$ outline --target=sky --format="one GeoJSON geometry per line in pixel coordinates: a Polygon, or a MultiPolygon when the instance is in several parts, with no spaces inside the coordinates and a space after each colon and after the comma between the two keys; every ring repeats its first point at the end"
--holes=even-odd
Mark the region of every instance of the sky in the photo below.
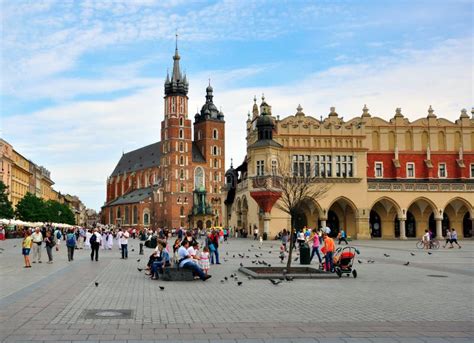
{"type": "Polygon", "coordinates": [[[238,165],[245,156],[245,123],[255,95],[259,100],[263,93],[275,116],[285,117],[296,113],[296,108],[300,103],[306,114],[318,118],[327,116],[332,105],[346,120],[361,115],[365,103],[371,114],[389,120],[398,106],[409,120],[425,117],[430,104],[438,116],[454,121],[459,117],[461,108],[471,109],[473,102],[473,2],[468,0],[437,1],[397,0],[320,1],[284,0],[219,0],[211,1],[189,0],[30,0],[0,0],[0,66],[0,135],[30,160],[49,169],[57,191],[78,195],[88,207],[98,210],[104,204],[106,181],[123,153],[158,141],[160,124],[163,117],[163,85],[167,70],[172,68],[176,31],[181,58],[181,67],[187,74],[190,85],[189,98],[190,117],[204,104],[205,89],[210,78],[214,91],[214,102],[226,115],[226,169],[232,159],[238,165]]]}

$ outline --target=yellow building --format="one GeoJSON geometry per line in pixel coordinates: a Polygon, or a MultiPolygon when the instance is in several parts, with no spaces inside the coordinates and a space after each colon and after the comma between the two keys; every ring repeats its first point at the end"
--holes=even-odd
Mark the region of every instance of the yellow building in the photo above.
{"type": "Polygon", "coordinates": [[[8,193],[8,198],[11,202],[11,189],[12,171],[12,167],[14,163],[13,158],[13,149],[11,145],[7,142],[0,138],[0,179],[8,188],[9,186],[8,193]]]}
{"type": "Polygon", "coordinates": [[[30,161],[20,154],[17,151],[13,150],[13,158],[12,173],[10,189],[11,199],[14,209],[19,201],[29,192],[30,188],[30,179],[32,174],[30,171],[30,161]]]}
{"type": "Polygon", "coordinates": [[[403,116],[401,109],[396,109],[394,117],[388,121],[371,115],[365,105],[360,116],[344,121],[332,107],[325,118],[317,119],[304,113],[300,105],[296,113],[281,119],[272,115],[271,107],[262,99],[260,110],[256,102],[247,122],[247,156],[241,165],[226,172],[227,189],[226,210],[227,224],[250,233],[257,229],[273,238],[280,231],[291,226],[289,215],[274,205],[282,191],[277,186],[279,164],[283,163],[289,166],[289,175],[300,177],[310,176],[317,179],[315,186],[327,183],[331,185],[324,197],[317,199],[306,199],[299,204],[294,223],[296,229],[307,227],[329,227],[334,237],[342,228],[353,238],[410,238],[421,237],[426,229],[431,230],[438,238],[451,228],[455,228],[461,238],[472,237],[474,212],[474,118],[469,117],[466,110],[462,110],[459,119],[453,122],[436,116],[431,106],[426,116],[411,122],[403,116]]]}

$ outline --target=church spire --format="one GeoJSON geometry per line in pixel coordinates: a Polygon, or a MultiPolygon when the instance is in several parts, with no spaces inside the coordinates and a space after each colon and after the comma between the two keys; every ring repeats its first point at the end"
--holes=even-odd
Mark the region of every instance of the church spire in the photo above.
{"type": "Polygon", "coordinates": [[[175,53],[173,57],[173,68],[170,80],[168,74],[165,82],[165,95],[170,95],[174,94],[187,95],[189,85],[186,76],[181,73],[179,60],[180,62],[180,57],[178,50],[178,34],[176,33],[175,49],[175,53]]]}

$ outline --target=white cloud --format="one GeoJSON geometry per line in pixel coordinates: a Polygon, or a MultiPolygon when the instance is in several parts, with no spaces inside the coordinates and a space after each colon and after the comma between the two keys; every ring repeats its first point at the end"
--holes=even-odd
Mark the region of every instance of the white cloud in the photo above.
{"type": "MultiPolygon", "coordinates": [[[[203,105],[208,76],[212,78],[216,105],[223,107],[226,123],[226,150],[227,166],[232,156],[236,165],[245,157],[245,124],[247,113],[251,108],[253,95],[264,92],[267,100],[272,106],[274,115],[287,116],[295,113],[298,104],[302,105],[306,114],[317,118],[321,115],[326,116],[331,106],[335,106],[338,113],[346,119],[359,116],[363,105],[367,104],[372,115],[388,119],[393,116],[396,107],[402,107],[404,115],[412,120],[427,115],[427,106],[432,105],[438,116],[454,120],[458,118],[460,109],[472,105],[472,94],[471,53],[465,47],[471,45],[471,38],[446,41],[431,50],[403,50],[393,59],[384,58],[362,64],[347,64],[310,75],[306,78],[290,84],[264,87],[237,87],[231,83],[237,77],[254,77],[273,65],[253,66],[240,70],[204,72],[188,76],[191,82],[189,114],[192,119],[195,108],[203,105]]],[[[105,197],[105,182],[120,157],[122,150],[129,151],[160,140],[160,122],[163,116],[163,80],[134,78],[133,74],[127,82],[138,85],[135,93],[112,100],[88,101],[71,101],[33,113],[4,118],[4,125],[7,139],[26,156],[50,169],[59,191],[77,194],[83,198],[88,206],[99,208],[105,197]]],[[[114,90],[120,79],[96,80],[79,80],[66,87],[65,94],[75,87],[83,88],[90,84],[94,91],[100,91],[101,87],[114,90]]]]}

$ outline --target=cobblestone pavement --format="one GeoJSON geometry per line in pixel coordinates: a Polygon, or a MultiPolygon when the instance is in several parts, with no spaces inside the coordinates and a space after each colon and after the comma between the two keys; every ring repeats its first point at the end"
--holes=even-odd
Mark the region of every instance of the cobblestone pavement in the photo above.
{"type": "Polygon", "coordinates": [[[33,265],[31,269],[23,269],[18,240],[1,241],[0,292],[0,340],[7,342],[32,341],[122,341],[283,342],[467,342],[473,341],[474,298],[473,277],[474,241],[464,241],[462,249],[442,249],[429,254],[415,248],[415,241],[357,241],[353,244],[361,249],[360,263],[356,263],[358,278],[295,280],[274,286],[267,280],[248,280],[246,276],[237,272],[241,263],[251,266],[256,254],[264,254],[261,259],[278,266],[278,242],[264,242],[262,249],[255,241],[238,239],[222,245],[220,250],[222,265],[210,267],[213,278],[205,282],[172,282],[152,281],[136,269],[146,264],[147,257],[138,255],[138,241],[131,241],[129,260],[121,260],[119,251],[101,251],[100,262],[91,262],[87,250],[76,251],[75,261],[68,263],[64,247],[55,257],[55,262],[51,265],[45,263],[33,265]],[[91,310],[132,310],[131,319],[88,319],[85,313],[91,310]],[[241,287],[229,276],[237,273],[241,287]],[[251,258],[239,258],[237,253],[243,253],[251,258]],[[230,279],[222,284],[225,275],[230,279]]]}

